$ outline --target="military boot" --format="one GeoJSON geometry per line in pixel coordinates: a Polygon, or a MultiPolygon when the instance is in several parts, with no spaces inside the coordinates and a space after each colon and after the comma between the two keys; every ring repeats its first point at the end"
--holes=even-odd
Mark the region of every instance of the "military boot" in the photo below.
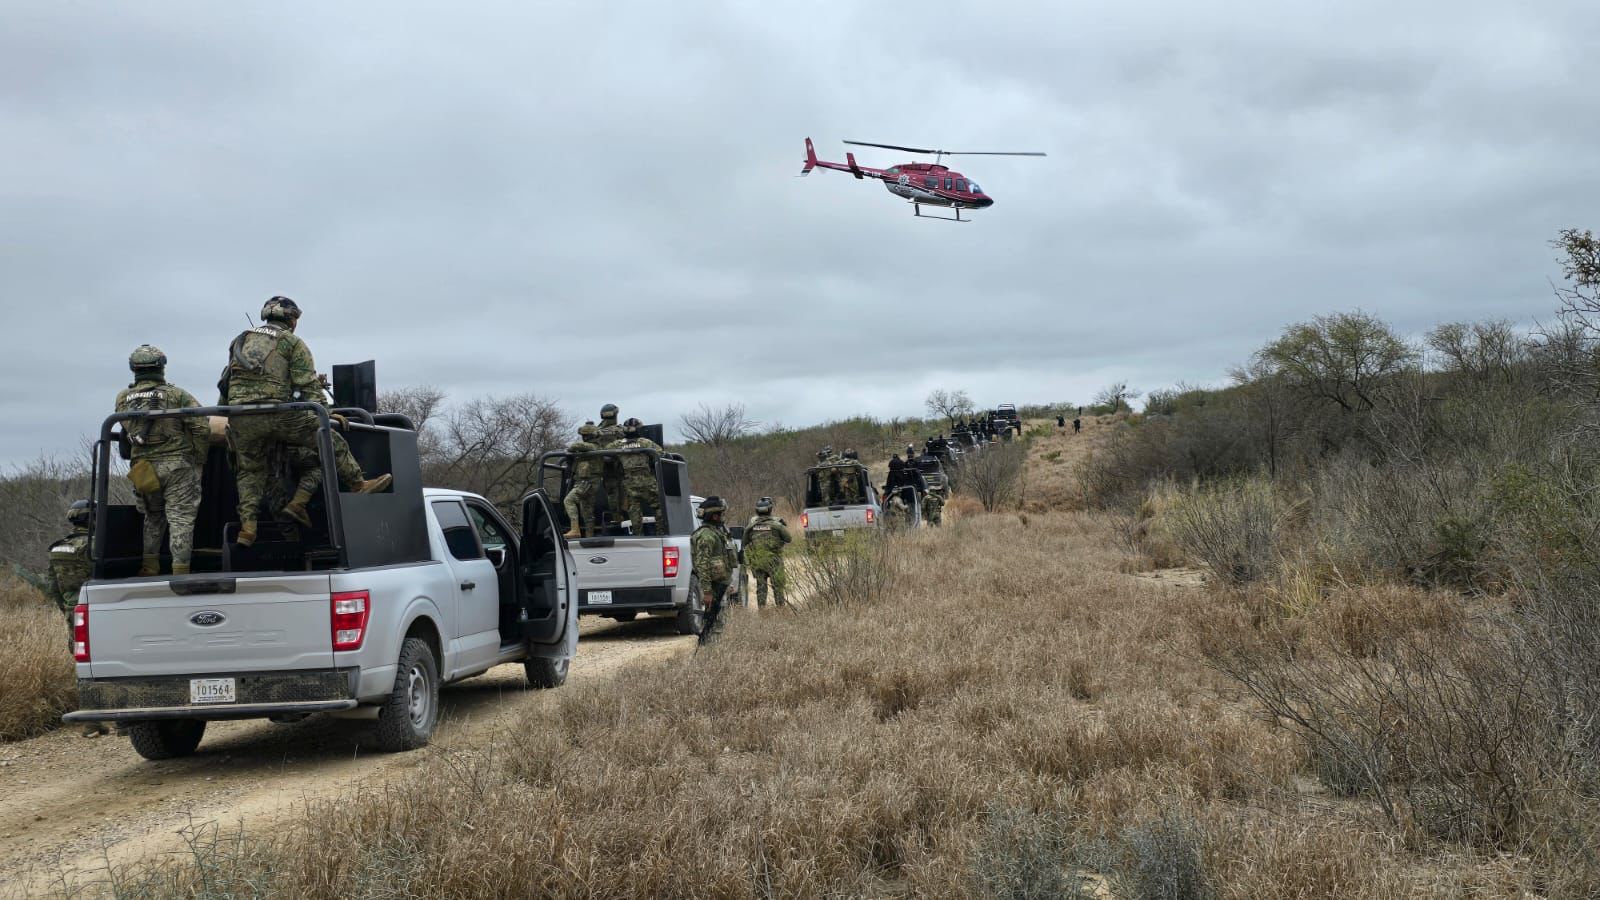
{"type": "MultiPolygon", "coordinates": [[[[392,474],[383,474],[373,478],[358,482],[352,487],[353,492],[361,494],[368,494],[382,491],[392,483],[392,474]]],[[[310,525],[309,521],[303,524],[310,525]]]]}
{"type": "Polygon", "coordinates": [[[576,539],[581,537],[579,526],[575,523],[573,523],[566,532],[562,535],[563,539],[576,539]]]}
{"type": "Polygon", "coordinates": [[[159,574],[159,557],[151,556],[144,556],[139,569],[137,575],[141,577],[154,576],[159,574]]]}
{"type": "Polygon", "coordinates": [[[250,521],[242,522],[238,533],[234,543],[241,547],[251,547],[257,538],[257,525],[255,521],[250,521]]]}
{"type": "Polygon", "coordinates": [[[174,576],[191,574],[191,564],[174,562],[171,568],[171,574],[174,576]]]}
{"type": "Polygon", "coordinates": [[[298,489],[287,505],[281,510],[282,514],[303,526],[308,528],[312,526],[307,510],[307,506],[311,499],[312,495],[310,491],[303,489],[298,489]]]}

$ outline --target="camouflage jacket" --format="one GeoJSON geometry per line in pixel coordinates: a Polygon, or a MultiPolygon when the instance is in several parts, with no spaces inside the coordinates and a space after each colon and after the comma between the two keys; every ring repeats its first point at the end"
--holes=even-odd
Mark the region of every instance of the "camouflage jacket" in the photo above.
{"type": "Polygon", "coordinates": [[[308,345],[291,330],[271,321],[243,332],[234,339],[229,349],[229,361],[219,384],[222,403],[286,402],[298,399],[327,404],[327,397],[315,370],[315,364],[308,345]]]}
{"type": "Polygon", "coordinates": [[[576,457],[573,464],[573,476],[575,480],[590,480],[602,477],[603,471],[603,458],[583,456],[601,449],[593,443],[586,441],[578,441],[569,446],[568,452],[576,457]]]}
{"type": "Polygon", "coordinates": [[[720,524],[702,524],[691,537],[692,572],[699,582],[701,590],[710,591],[713,585],[729,582],[737,565],[737,559],[731,536],[725,526],[720,524]]]}
{"type": "Polygon", "coordinates": [[[929,491],[921,501],[926,510],[932,512],[939,512],[945,503],[944,497],[938,492],[934,491],[929,491]]]}
{"type": "Polygon", "coordinates": [[[783,519],[768,515],[756,515],[749,521],[744,533],[744,543],[747,549],[769,551],[781,553],[784,546],[792,541],[792,536],[783,519]]]}
{"type": "MultiPolygon", "coordinates": [[[[643,453],[630,453],[622,456],[622,465],[625,473],[649,475],[653,471],[652,460],[648,455],[643,453]]],[[[662,452],[662,448],[650,439],[641,437],[625,440],[619,449],[627,449],[631,450],[640,449],[651,450],[658,454],[662,452]]]]}
{"type": "MultiPolygon", "coordinates": [[[[131,457],[135,460],[183,456],[196,463],[203,462],[210,439],[209,422],[202,416],[187,416],[178,418],[127,419],[121,423],[132,445],[131,457]]],[[[115,401],[115,412],[189,408],[201,406],[199,401],[185,390],[161,379],[139,379],[118,394],[115,401]]]]}
{"type": "Polygon", "coordinates": [[[603,424],[597,428],[594,443],[601,449],[615,449],[621,446],[625,439],[625,434],[621,426],[614,424],[603,424]]]}
{"type": "Polygon", "coordinates": [[[65,612],[70,612],[76,605],[80,587],[90,576],[92,569],[89,553],[89,530],[76,528],[70,534],[53,544],[49,550],[49,591],[52,600],[65,612]]]}

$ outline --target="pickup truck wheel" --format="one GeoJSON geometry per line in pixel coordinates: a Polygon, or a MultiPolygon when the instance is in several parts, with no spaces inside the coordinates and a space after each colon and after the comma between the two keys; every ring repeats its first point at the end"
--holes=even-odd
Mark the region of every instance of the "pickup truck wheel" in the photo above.
{"type": "Polygon", "coordinates": [[[636,610],[630,610],[616,613],[611,616],[615,621],[622,622],[626,622],[634,620],[640,613],[636,610]]]}
{"type": "Polygon", "coordinates": [[[570,670],[570,658],[558,660],[546,658],[531,658],[524,661],[525,674],[530,687],[538,689],[547,689],[559,687],[565,682],[570,670]]]}
{"type": "Polygon", "coordinates": [[[691,579],[689,586],[689,598],[685,606],[678,611],[675,621],[676,631],[682,635],[699,635],[704,627],[704,610],[701,600],[701,590],[697,580],[691,579]]]}
{"type": "Polygon", "coordinates": [[[146,760],[162,760],[187,756],[194,753],[203,736],[206,725],[205,720],[180,719],[133,723],[127,730],[133,747],[146,760]]]}
{"type": "Polygon", "coordinates": [[[379,748],[386,752],[400,752],[420,748],[428,743],[438,719],[439,697],[438,667],[430,647],[424,639],[412,637],[404,640],[399,657],[394,689],[381,708],[375,732],[379,748]]]}

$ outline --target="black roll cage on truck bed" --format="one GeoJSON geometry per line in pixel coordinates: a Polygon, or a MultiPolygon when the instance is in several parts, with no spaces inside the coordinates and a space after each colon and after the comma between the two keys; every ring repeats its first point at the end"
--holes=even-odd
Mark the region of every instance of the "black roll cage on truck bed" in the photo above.
{"type": "MultiPolygon", "coordinates": [[[[301,411],[312,412],[318,419],[317,440],[323,487],[309,509],[313,522],[311,540],[297,543],[316,548],[302,552],[300,569],[343,569],[426,561],[430,552],[423,502],[416,432],[407,417],[395,414],[375,415],[361,408],[333,408],[309,400],[284,403],[225,405],[112,413],[104,419],[93,450],[92,487],[94,526],[89,545],[95,579],[132,577],[133,561],[117,544],[116,537],[125,545],[137,515],[132,506],[113,506],[108,502],[112,444],[126,440],[113,432],[114,427],[128,420],[198,416],[242,416],[301,411]],[[389,472],[395,481],[385,492],[361,495],[340,493],[330,419],[332,412],[348,418],[343,430],[351,451],[368,475],[389,472]]],[[[236,480],[227,448],[210,446],[203,464],[201,506],[196,520],[194,572],[264,571],[259,553],[241,553],[229,536],[236,532],[236,480]],[[216,566],[211,563],[213,552],[220,557],[216,566]]],[[[274,544],[264,528],[260,546],[274,544]]],[[[294,562],[291,554],[279,556],[279,561],[294,562]]]]}

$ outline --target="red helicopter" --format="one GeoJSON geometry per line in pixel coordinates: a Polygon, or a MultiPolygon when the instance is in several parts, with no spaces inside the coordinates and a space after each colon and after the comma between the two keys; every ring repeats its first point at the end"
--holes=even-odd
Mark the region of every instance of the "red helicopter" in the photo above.
{"type": "Polygon", "coordinates": [[[994,202],[975,182],[941,164],[943,156],[965,155],[1046,156],[1041,152],[960,152],[915,148],[845,140],[845,144],[874,147],[935,156],[936,160],[933,164],[915,162],[905,163],[885,169],[877,169],[858,165],[852,152],[847,152],[845,164],[819,160],[814,150],[812,139],[805,139],[806,157],[800,176],[808,175],[815,167],[850,172],[856,179],[873,178],[883,181],[888,191],[913,203],[915,216],[950,221],[971,221],[960,217],[963,209],[975,210],[991,207],[994,202]],[[954,217],[921,214],[922,204],[954,209],[954,217]]]}

